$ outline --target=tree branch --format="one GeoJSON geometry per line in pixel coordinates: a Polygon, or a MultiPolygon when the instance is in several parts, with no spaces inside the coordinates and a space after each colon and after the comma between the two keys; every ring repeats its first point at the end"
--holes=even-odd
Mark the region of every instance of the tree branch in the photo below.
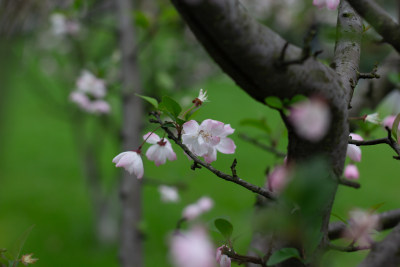
{"type": "Polygon", "coordinates": [[[337,37],[335,47],[334,62],[334,66],[341,79],[343,86],[350,92],[348,95],[347,102],[349,106],[353,95],[354,89],[358,80],[358,70],[359,68],[361,40],[363,28],[362,27],[362,21],[360,17],[346,1],[340,1],[337,23],[337,37]]]}
{"type": "MultiPolygon", "coordinates": [[[[377,216],[379,216],[379,220],[380,230],[385,230],[390,229],[396,226],[400,221],[400,209],[396,209],[396,210],[387,211],[382,213],[377,216]]],[[[334,222],[329,225],[329,235],[328,235],[330,240],[333,240],[341,238],[342,231],[346,228],[346,224],[342,222],[334,222]]]]}
{"type": "Polygon", "coordinates": [[[275,147],[266,145],[258,141],[257,139],[253,138],[241,133],[240,132],[238,136],[242,139],[260,148],[273,154],[278,157],[284,158],[286,155],[286,154],[282,152],[277,150],[275,147]]]}
{"type": "Polygon", "coordinates": [[[373,244],[370,252],[367,256],[361,263],[358,267],[374,267],[378,266],[393,267],[398,267],[400,264],[400,224],[398,224],[387,237],[383,241],[373,244]]]}
{"type": "Polygon", "coordinates": [[[371,0],[347,0],[352,7],[370,24],[374,27],[375,30],[382,36],[384,40],[395,48],[400,53],[400,27],[385,10],[380,7],[375,1],[371,0]]]}
{"type": "Polygon", "coordinates": [[[164,126],[164,124],[157,113],[153,112],[152,115],[157,119],[149,121],[151,122],[160,124],[163,130],[168,134],[168,138],[174,141],[177,145],[181,147],[184,151],[194,162],[194,168],[191,169],[199,168],[200,166],[204,167],[215,174],[217,176],[227,181],[232,182],[241,186],[249,190],[266,198],[271,199],[276,199],[273,193],[265,189],[252,184],[244,180],[237,176],[235,168],[236,164],[232,164],[231,168],[234,175],[229,175],[218,170],[209,164],[201,160],[187,148],[187,146],[182,143],[179,138],[174,135],[168,127],[164,126]]]}

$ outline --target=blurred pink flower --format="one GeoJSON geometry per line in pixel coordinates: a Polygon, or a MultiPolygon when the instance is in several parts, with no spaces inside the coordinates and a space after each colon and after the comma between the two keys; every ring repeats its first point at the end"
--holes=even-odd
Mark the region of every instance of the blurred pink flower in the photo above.
{"type": "Polygon", "coordinates": [[[188,220],[192,220],[196,218],[202,214],[208,211],[213,207],[214,203],[212,199],[208,197],[202,197],[195,203],[189,205],[185,207],[183,211],[182,216],[188,220]]]}
{"type": "Polygon", "coordinates": [[[289,176],[289,171],[287,166],[281,165],[280,166],[276,166],[273,170],[268,176],[268,189],[273,192],[277,192],[278,193],[282,191],[287,184],[288,182],[289,176]]]}
{"type": "Polygon", "coordinates": [[[290,114],[288,118],[290,122],[293,126],[297,134],[301,137],[309,141],[313,142],[317,142],[321,140],[326,134],[329,128],[331,117],[329,107],[324,100],[314,97],[304,101],[300,102],[292,106],[290,114]]]}
{"type": "MultiPolygon", "coordinates": [[[[391,115],[389,116],[388,116],[384,119],[382,124],[383,124],[384,127],[389,127],[387,128],[392,129],[396,116],[395,115],[391,115]]],[[[398,129],[400,130],[400,123],[398,129]]]]}
{"type": "Polygon", "coordinates": [[[355,180],[359,179],[359,172],[357,166],[353,164],[348,164],[345,169],[344,172],[344,176],[348,179],[355,180]]]}
{"type": "Polygon", "coordinates": [[[144,172],[143,163],[141,157],[139,153],[135,151],[126,151],[128,152],[123,152],[117,155],[112,161],[112,162],[116,164],[116,167],[122,167],[131,174],[133,173],[138,177],[136,178],[141,179],[143,176],[144,172]]]}
{"type": "Polygon", "coordinates": [[[172,186],[160,185],[158,188],[158,190],[161,196],[161,201],[166,203],[169,202],[178,202],[180,198],[178,192],[177,188],[172,186]]]}
{"type": "Polygon", "coordinates": [[[192,152],[198,156],[202,156],[208,164],[216,160],[217,156],[217,150],[222,153],[227,154],[232,154],[235,152],[236,146],[231,138],[226,137],[234,132],[234,131],[229,124],[225,124],[221,122],[209,119],[203,121],[200,126],[195,120],[191,120],[183,124],[183,128],[182,143],[186,145],[192,152]]]}
{"type": "Polygon", "coordinates": [[[59,36],[63,36],[68,34],[73,35],[77,34],[80,30],[80,26],[78,22],[71,20],[67,19],[67,18],[64,14],[58,13],[54,13],[50,15],[51,30],[53,35],[59,36]]]}
{"type": "Polygon", "coordinates": [[[89,98],[83,93],[78,91],[74,91],[70,93],[69,97],[70,101],[75,103],[82,109],[87,109],[88,105],[89,107],[90,102],[89,98]]]}
{"type": "Polygon", "coordinates": [[[216,260],[220,267],[231,267],[231,259],[226,255],[222,254],[222,251],[224,247],[225,249],[225,245],[222,246],[217,248],[216,253],[216,260]]]}
{"type": "Polygon", "coordinates": [[[150,146],[146,153],[146,157],[150,160],[155,162],[156,166],[160,165],[165,164],[167,158],[171,161],[176,160],[176,155],[172,148],[171,143],[166,139],[161,139],[157,134],[150,132],[143,136],[144,141],[145,139],[147,143],[153,144],[154,145],[150,146]]]}
{"type": "Polygon", "coordinates": [[[81,73],[80,77],[77,79],[76,84],[78,90],[87,94],[91,95],[96,98],[102,98],[105,96],[106,92],[106,88],[104,80],[100,79],[93,75],[90,71],[84,69],[81,73]]]}
{"type": "MultiPolygon", "coordinates": [[[[360,148],[357,146],[352,144],[348,144],[347,151],[347,156],[349,156],[351,160],[355,161],[356,162],[360,162],[361,160],[362,153],[360,148]]],[[[352,140],[363,141],[364,139],[359,135],[354,133],[350,133],[350,138],[351,136],[352,140]]]]}
{"type": "Polygon", "coordinates": [[[371,234],[373,230],[378,228],[379,224],[379,219],[377,215],[358,209],[356,209],[349,212],[349,227],[344,231],[343,236],[348,239],[352,241],[357,242],[361,246],[367,246],[372,245],[373,241],[371,237],[371,234]]]}
{"type": "Polygon", "coordinates": [[[173,235],[170,241],[170,246],[172,259],[174,263],[177,267],[214,267],[215,258],[214,257],[214,249],[213,245],[204,229],[200,227],[196,227],[186,232],[179,232],[173,235]]]}
{"type": "Polygon", "coordinates": [[[96,100],[91,102],[90,102],[86,109],[87,111],[91,113],[102,114],[106,114],[110,113],[111,108],[107,101],[101,100],[96,100]]]}
{"type": "Polygon", "coordinates": [[[339,4],[340,2],[340,0],[313,0],[313,5],[318,6],[316,7],[323,8],[325,5],[328,9],[332,10],[335,10],[339,4]]]}

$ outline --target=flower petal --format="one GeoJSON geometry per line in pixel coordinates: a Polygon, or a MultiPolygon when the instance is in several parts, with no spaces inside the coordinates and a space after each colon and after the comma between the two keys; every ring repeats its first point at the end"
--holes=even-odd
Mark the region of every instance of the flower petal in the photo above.
{"type": "Polygon", "coordinates": [[[143,136],[143,139],[147,141],[146,142],[151,144],[155,144],[160,141],[160,137],[156,134],[152,132],[149,132],[143,136]]]}

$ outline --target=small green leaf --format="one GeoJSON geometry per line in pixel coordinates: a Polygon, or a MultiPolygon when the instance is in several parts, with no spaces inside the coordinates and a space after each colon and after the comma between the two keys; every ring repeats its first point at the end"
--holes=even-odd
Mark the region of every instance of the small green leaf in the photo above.
{"type": "Polygon", "coordinates": [[[134,17],[135,25],[144,29],[147,29],[150,25],[150,19],[149,15],[141,11],[136,10],[135,12],[134,10],[134,17]]]}
{"type": "Polygon", "coordinates": [[[231,239],[230,238],[233,232],[233,227],[231,223],[228,220],[220,218],[214,221],[214,223],[219,232],[227,239],[231,239]]]}
{"type": "Polygon", "coordinates": [[[400,121],[400,112],[396,117],[392,126],[392,134],[395,140],[398,141],[398,129],[400,121]]]}
{"type": "Polygon", "coordinates": [[[265,100],[265,103],[269,106],[273,108],[280,109],[284,108],[283,107],[283,104],[281,100],[277,97],[273,96],[269,97],[268,96],[265,100]]]}
{"type": "Polygon", "coordinates": [[[288,103],[288,105],[292,105],[298,102],[301,102],[307,100],[307,96],[306,98],[304,95],[296,95],[290,99],[288,103]]]}
{"type": "Polygon", "coordinates": [[[158,109],[158,101],[154,98],[150,97],[137,94],[135,95],[145,100],[151,104],[157,109],[158,109]]]}
{"type": "Polygon", "coordinates": [[[268,258],[267,266],[272,266],[291,258],[296,258],[300,260],[301,260],[301,258],[297,249],[293,248],[282,248],[271,255],[269,259],[268,258]]]}
{"type": "Polygon", "coordinates": [[[266,118],[258,119],[247,118],[240,121],[240,125],[247,126],[251,126],[259,129],[268,133],[272,132],[268,125],[265,119],[266,118]]]}
{"type": "Polygon", "coordinates": [[[167,96],[162,97],[162,101],[159,105],[159,107],[162,111],[166,112],[175,122],[177,120],[180,113],[182,109],[181,108],[179,104],[173,99],[167,96]]]}
{"type": "Polygon", "coordinates": [[[342,217],[332,212],[331,215],[331,216],[335,217],[344,223],[347,224],[347,221],[342,217]]]}

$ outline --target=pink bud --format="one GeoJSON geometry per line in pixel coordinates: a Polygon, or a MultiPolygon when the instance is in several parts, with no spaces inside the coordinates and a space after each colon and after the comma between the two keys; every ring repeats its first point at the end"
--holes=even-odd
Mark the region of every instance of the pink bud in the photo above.
{"type": "Polygon", "coordinates": [[[344,171],[344,176],[348,179],[356,180],[359,179],[359,172],[357,166],[353,164],[348,164],[350,165],[347,165],[344,171]]]}
{"type": "Polygon", "coordinates": [[[283,166],[277,166],[268,176],[268,187],[270,191],[274,192],[278,192],[278,193],[282,191],[286,185],[288,181],[288,175],[289,175],[287,167],[283,166]]]}

